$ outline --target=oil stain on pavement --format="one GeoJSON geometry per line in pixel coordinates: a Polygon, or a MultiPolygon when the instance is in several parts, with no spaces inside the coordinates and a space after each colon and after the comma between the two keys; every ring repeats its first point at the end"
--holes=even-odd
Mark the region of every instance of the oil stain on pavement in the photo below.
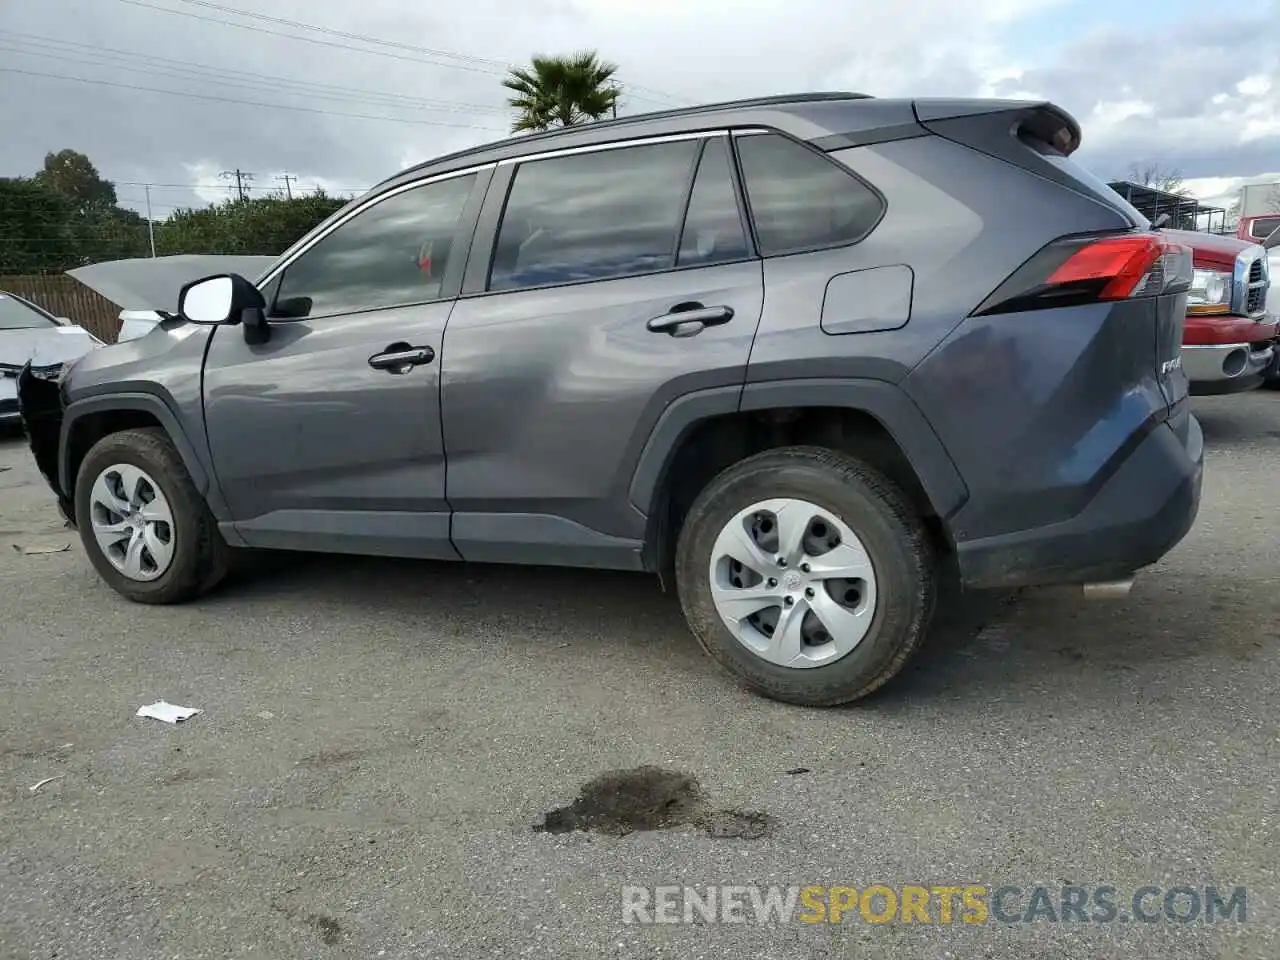
{"type": "Polygon", "coordinates": [[[578,830],[614,836],[624,836],[633,832],[662,830],[685,826],[695,826],[714,838],[759,839],[771,835],[777,828],[777,820],[763,812],[710,808],[698,781],[688,774],[656,767],[641,767],[636,769],[608,772],[586,783],[572,804],[547,812],[542,823],[534,825],[533,831],[560,834],[578,830]]]}

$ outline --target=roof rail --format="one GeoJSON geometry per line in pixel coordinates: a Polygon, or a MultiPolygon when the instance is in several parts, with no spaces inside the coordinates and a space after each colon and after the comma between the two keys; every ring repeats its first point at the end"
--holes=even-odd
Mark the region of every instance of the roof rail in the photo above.
{"type": "Polygon", "coordinates": [[[774,95],[736,100],[692,105],[599,120],[586,124],[564,127],[492,141],[413,165],[384,180],[388,182],[409,173],[450,160],[460,159],[479,152],[517,143],[537,143],[588,128],[607,127],[611,128],[636,123],[698,115],[702,113],[816,102],[873,99],[872,95],[845,91],[821,91],[815,92],[774,95]]]}

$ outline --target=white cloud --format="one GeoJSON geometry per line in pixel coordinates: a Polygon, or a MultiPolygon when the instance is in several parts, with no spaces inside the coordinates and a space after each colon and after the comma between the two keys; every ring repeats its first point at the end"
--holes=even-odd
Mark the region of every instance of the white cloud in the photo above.
{"type": "Polygon", "coordinates": [[[506,63],[527,61],[531,54],[593,48],[621,66],[625,113],[687,102],[810,89],[854,89],[882,96],[998,96],[1054,100],[1077,116],[1085,129],[1082,157],[1104,177],[1119,175],[1132,162],[1154,161],[1196,177],[1242,177],[1275,167],[1280,156],[1280,63],[1280,20],[1233,9],[1154,29],[1136,49],[1131,30],[1104,28],[1061,46],[1049,32],[1028,47],[1042,14],[1058,25],[1078,0],[920,0],[910,8],[868,0],[749,0],[722,6],[676,0],[476,0],[448,8],[395,0],[227,0],[229,6],[465,56],[429,56],[396,46],[368,47],[380,55],[347,49],[348,40],[178,4],[168,7],[250,25],[243,29],[121,4],[44,0],[4,6],[2,29],[138,54],[111,66],[72,56],[6,54],[6,65],[185,93],[301,108],[286,110],[13,75],[0,85],[0,111],[23,136],[0,138],[0,176],[30,173],[48,151],[69,146],[87,152],[107,178],[194,185],[190,193],[166,192],[165,203],[202,203],[229,195],[218,174],[237,167],[256,173],[255,192],[283,186],[273,178],[288,169],[304,188],[315,183],[344,192],[371,184],[419,161],[506,134],[509,118],[500,81],[506,63]],[[147,56],[174,56],[181,51],[193,70],[155,74],[147,56]],[[1194,50],[1194,57],[1138,55],[1138,51],[1194,50]],[[1255,54],[1240,56],[1240,37],[1253,38],[1255,54]],[[339,113],[399,118],[405,122],[366,120],[339,113]],[[277,36],[267,31],[307,35],[316,43],[277,36]]]}
{"type": "Polygon", "coordinates": [[[1271,77],[1261,74],[1255,74],[1244,79],[1235,85],[1238,94],[1244,97],[1263,97],[1272,89],[1271,77]]]}
{"type": "Polygon", "coordinates": [[[1248,177],[1220,177],[1194,178],[1186,180],[1184,184],[1194,197],[1205,203],[1226,208],[1239,197],[1241,187],[1247,184],[1262,183],[1280,183],[1280,170],[1248,177]]]}

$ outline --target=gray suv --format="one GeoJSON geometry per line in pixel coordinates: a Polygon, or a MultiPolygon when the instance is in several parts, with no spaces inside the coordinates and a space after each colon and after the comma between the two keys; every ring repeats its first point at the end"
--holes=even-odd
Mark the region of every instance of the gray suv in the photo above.
{"type": "Polygon", "coordinates": [[[131,601],[182,602],[215,587],[236,547],[651,571],[676,588],[691,630],[708,653],[755,691],[796,704],[831,705],[860,698],[893,677],[922,641],[943,575],[973,587],[1127,582],[1183,538],[1199,509],[1203,444],[1178,358],[1191,254],[1153,232],[1144,217],[1070,158],[1081,138],[1077,122],[1050,103],[882,99],[842,93],[777,97],[636,116],[509,140],[432,160],[385,181],[309,233],[254,282],[228,274],[185,286],[178,312],[145,337],[92,352],[51,381],[28,369],[20,381],[24,420],[35,456],[102,578],[131,601]]]}

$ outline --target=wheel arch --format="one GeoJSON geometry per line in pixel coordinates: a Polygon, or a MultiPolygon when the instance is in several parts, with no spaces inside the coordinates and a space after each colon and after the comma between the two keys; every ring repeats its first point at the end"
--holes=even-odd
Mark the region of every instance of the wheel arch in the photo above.
{"type": "Polygon", "coordinates": [[[968,499],[967,487],[941,441],[915,403],[898,387],[885,381],[813,378],[748,384],[731,406],[725,391],[705,391],[681,397],[668,406],[653,429],[634,472],[629,494],[633,507],[646,516],[644,566],[665,578],[672,566],[675,540],[685,513],[696,495],[716,473],[737,461],[766,449],[801,443],[816,443],[864,456],[906,489],[941,541],[951,540],[945,521],[968,499]]]}
{"type": "Polygon", "coordinates": [[[162,398],[152,394],[138,392],[94,396],[73,402],[66,407],[63,418],[59,446],[59,483],[73,504],[76,477],[85,456],[95,443],[110,434],[130,429],[157,427],[163,430],[176,449],[197,491],[210,500],[211,485],[209,473],[175,414],[162,398]]]}

